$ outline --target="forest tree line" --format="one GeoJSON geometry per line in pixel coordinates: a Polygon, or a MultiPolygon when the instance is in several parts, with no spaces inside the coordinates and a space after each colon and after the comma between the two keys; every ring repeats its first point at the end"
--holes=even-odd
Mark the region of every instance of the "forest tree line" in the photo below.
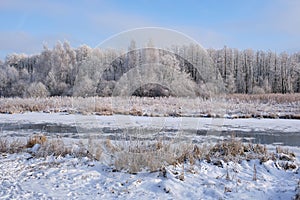
{"type": "MultiPolygon", "coordinates": [[[[27,56],[23,54],[13,54],[6,56],[5,60],[0,62],[0,96],[5,97],[33,97],[56,96],[110,96],[118,79],[130,65],[135,65],[137,59],[155,59],[153,53],[143,58],[140,50],[124,56],[124,52],[129,52],[136,47],[133,41],[126,51],[107,49],[91,48],[87,45],[83,45],[77,48],[72,48],[68,42],[58,42],[52,50],[45,46],[40,54],[27,56]],[[106,72],[99,70],[99,66],[107,66],[107,62],[111,62],[110,58],[116,58],[112,64],[113,70],[106,72]],[[104,74],[109,78],[104,79],[99,76],[104,74]]],[[[208,49],[206,50],[214,65],[218,74],[217,78],[222,79],[226,92],[231,93],[259,94],[264,93],[300,93],[300,53],[295,53],[289,54],[285,52],[279,53],[268,51],[241,50],[225,47],[221,49],[208,49]]],[[[194,73],[190,78],[191,80],[196,77],[195,72],[189,68],[187,63],[175,56],[159,52],[162,62],[175,68],[182,73],[177,78],[181,76],[188,71],[190,74],[194,73]]],[[[194,45],[188,46],[180,46],[172,47],[172,52],[179,52],[190,60],[196,60],[201,54],[201,48],[194,45]]],[[[196,81],[197,88],[201,83],[196,81]]]]}

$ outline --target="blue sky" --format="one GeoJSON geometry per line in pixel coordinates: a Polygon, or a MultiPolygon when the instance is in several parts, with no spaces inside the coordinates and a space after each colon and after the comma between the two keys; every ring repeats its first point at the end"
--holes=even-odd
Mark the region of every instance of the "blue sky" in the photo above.
{"type": "Polygon", "coordinates": [[[189,0],[185,1],[173,0],[127,0],[112,0],[108,1],[86,0],[75,0],[71,1],[63,0],[0,0],[0,59],[13,52],[31,54],[41,51],[43,44],[47,44],[51,49],[57,40],[63,41],[68,39],[73,47],[85,44],[94,47],[107,38],[122,31],[134,28],[145,27],[162,27],[176,30],[184,33],[195,39],[206,48],[221,48],[225,45],[232,48],[245,49],[281,51],[295,52],[300,50],[300,0],[294,0],[189,0]]]}

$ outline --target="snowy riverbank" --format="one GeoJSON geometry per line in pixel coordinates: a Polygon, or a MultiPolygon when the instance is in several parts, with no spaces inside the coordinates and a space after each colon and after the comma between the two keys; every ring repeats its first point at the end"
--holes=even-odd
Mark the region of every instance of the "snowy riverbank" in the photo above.
{"type": "MultiPolygon", "coordinates": [[[[115,172],[109,167],[98,162],[70,157],[56,157],[50,156],[46,158],[31,158],[31,155],[22,153],[23,154],[2,154],[0,157],[1,180],[0,178],[0,193],[1,199],[115,199],[119,198],[126,199],[231,199],[292,199],[296,194],[295,190],[300,177],[299,168],[297,172],[290,170],[286,171],[278,168],[275,162],[270,161],[260,164],[258,160],[244,161],[237,163],[231,162],[224,167],[219,167],[205,161],[197,162],[192,168],[188,163],[182,169],[182,166],[167,166],[165,174],[161,172],[141,172],[137,174],[129,174],[125,172],[115,172]],[[175,178],[184,171],[184,180],[175,178]],[[254,173],[254,164],[256,167],[256,175],[257,181],[253,180],[254,173]]],[[[298,148],[297,155],[300,153],[298,148]]]]}
{"type": "MultiPolygon", "coordinates": [[[[273,119],[222,119],[200,118],[146,117],[117,115],[109,116],[84,115],[61,113],[25,113],[23,114],[0,114],[1,130],[1,138],[14,139],[27,139],[33,135],[42,134],[50,139],[58,137],[67,143],[84,141],[90,134],[108,138],[126,131],[139,130],[147,131],[142,135],[137,135],[145,141],[157,136],[153,132],[160,133],[188,141],[198,144],[212,145],[217,141],[228,140],[228,136],[224,135],[224,131],[240,132],[249,138],[261,136],[278,137],[281,145],[280,149],[287,149],[297,156],[291,159],[284,154],[277,152],[272,160],[263,160],[255,158],[232,157],[227,162],[222,156],[213,162],[201,157],[192,161],[188,159],[175,164],[164,165],[160,170],[151,172],[146,168],[135,174],[128,173],[125,169],[117,170],[113,163],[108,161],[113,158],[103,150],[99,160],[92,159],[84,156],[62,155],[34,156],[36,146],[32,149],[27,149],[15,154],[4,152],[0,154],[0,199],[115,199],[119,198],[126,199],[170,199],[291,199],[296,196],[298,184],[300,177],[299,165],[300,157],[299,136],[300,128],[298,120],[273,119]],[[288,145],[280,135],[285,135],[292,138],[294,146],[288,145]],[[215,141],[207,140],[209,138],[219,138],[215,141]]],[[[278,144],[268,140],[266,147],[269,152],[275,153],[278,144]]],[[[221,151],[213,155],[218,155],[221,151]]]]}

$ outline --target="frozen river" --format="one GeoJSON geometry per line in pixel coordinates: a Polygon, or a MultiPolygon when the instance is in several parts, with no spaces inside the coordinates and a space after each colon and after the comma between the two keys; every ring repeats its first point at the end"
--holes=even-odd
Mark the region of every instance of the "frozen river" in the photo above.
{"type": "Polygon", "coordinates": [[[117,139],[123,137],[127,137],[143,139],[151,139],[159,137],[164,137],[165,139],[178,138],[185,140],[190,140],[193,142],[205,142],[221,140],[230,137],[234,135],[241,138],[245,141],[251,141],[256,143],[269,144],[280,144],[288,146],[300,146],[300,120],[280,119],[216,119],[210,118],[174,117],[143,117],[119,115],[105,116],[58,113],[26,113],[22,114],[0,114],[0,120],[1,136],[18,137],[25,137],[35,133],[42,133],[48,136],[68,138],[86,138],[91,136],[96,137],[104,137],[112,139],[117,139]]]}

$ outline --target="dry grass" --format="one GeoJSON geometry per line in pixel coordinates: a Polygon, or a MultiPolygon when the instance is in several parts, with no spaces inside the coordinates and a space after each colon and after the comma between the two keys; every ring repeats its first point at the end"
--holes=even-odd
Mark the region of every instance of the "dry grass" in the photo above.
{"type": "Polygon", "coordinates": [[[234,161],[239,162],[243,160],[247,160],[258,159],[262,162],[264,162],[268,160],[275,160],[274,154],[269,153],[266,148],[265,146],[259,144],[243,143],[239,140],[235,138],[233,138],[227,141],[223,141],[218,143],[211,148],[207,159],[213,162],[217,162],[216,160],[222,159],[226,162],[230,161],[234,161]]]}
{"type": "Polygon", "coordinates": [[[295,154],[287,149],[283,149],[279,147],[276,148],[276,152],[269,152],[265,146],[259,144],[243,143],[236,138],[232,137],[231,139],[219,142],[212,146],[208,146],[204,144],[200,145],[185,142],[165,141],[159,139],[152,141],[115,141],[91,138],[85,142],[81,141],[67,144],[60,138],[47,138],[43,135],[36,135],[29,138],[25,144],[17,140],[9,140],[5,138],[0,138],[0,152],[7,153],[30,152],[34,157],[61,156],[71,156],[80,158],[87,157],[92,160],[96,160],[102,162],[106,160],[106,163],[114,167],[115,171],[125,171],[134,174],[144,170],[152,172],[159,171],[163,171],[164,166],[170,165],[183,167],[182,173],[177,178],[184,180],[184,164],[189,163],[189,171],[193,172],[193,166],[197,164],[199,161],[204,160],[220,167],[226,167],[222,164],[230,161],[237,162],[248,160],[259,159],[262,163],[272,159],[280,170],[293,170],[297,168],[295,162],[295,154]]]}
{"type": "Polygon", "coordinates": [[[114,151],[110,153],[114,153],[114,165],[116,170],[119,171],[124,170],[130,173],[137,173],[143,169],[150,170],[148,171],[152,172],[160,170],[162,166],[169,165],[173,163],[176,159],[176,154],[177,156],[179,150],[174,146],[169,143],[162,144],[161,142],[157,142],[153,143],[149,143],[144,145],[137,145],[132,143],[128,145],[120,147],[116,146],[113,147],[114,151]]]}
{"type": "Polygon", "coordinates": [[[91,97],[87,98],[77,97],[60,97],[38,98],[0,98],[0,113],[20,113],[28,111],[59,112],[105,115],[120,114],[142,116],[185,116],[208,117],[221,117],[225,114],[233,115],[234,118],[248,118],[252,117],[269,118],[287,118],[300,119],[300,94],[272,94],[250,95],[234,94],[236,95],[219,96],[208,99],[194,98],[190,98],[162,97],[158,98],[142,97],[130,97],[126,98],[116,97],[91,97]]]}
{"type": "Polygon", "coordinates": [[[35,144],[39,144],[41,145],[45,143],[47,139],[46,140],[46,136],[42,135],[35,135],[31,137],[30,137],[27,142],[26,147],[28,148],[32,148],[35,144]]]}
{"type": "Polygon", "coordinates": [[[300,180],[299,178],[298,184],[296,188],[296,195],[294,199],[296,200],[300,200],[300,180]]]}
{"type": "Polygon", "coordinates": [[[21,140],[17,139],[9,140],[6,138],[0,138],[0,152],[3,153],[18,153],[23,151],[24,150],[24,146],[25,146],[23,142],[21,140]]]}
{"type": "Polygon", "coordinates": [[[35,156],[40,157],[45,157],[53,155],[54,156],[62,156],[71,155],[71,149],[67,147],[64,143],[62,139],[50,139],[52,140],[47,140],[45,143],[41,144],[40,148],[35,152],[35,156]]]}
{"type": "MultiPolygon", "coordinates": [[[[182,142],[178,143],[167,142],[161,143],[146,144],[139,146],[130,145],[130,148],[122,148],[109,142],[110,149],[112,150],[110,153],[114,159],[115,170],[119,171],[124,170],[130,173],[137,173],[143,169],[146,169],[152,172],[161,170],[165,166],[171,165],[178,166],[182,166],[187,162],[191,167],[201,160],[204,160],[220,167],[224,167],[222,162],[240,162],[244,160],[249,161],[255,159],[259,159],[261,163],[265,162],[269,160],[277,161],[278,169],[291,170],[295,169],[296,165],[292,162],[285,162],[288,161],[292,161],[296,157],[292,157],[293,159],[289,160],[284,159],[283,155],[287,155],[267,151],[266,147],[260,144],[242,143],[239,139],[233,138],[229,140],[220,142],[212,146],[200,145],[182,142]]],[[[289,152],[289,156],[295,156],[294,153],[289,152]]]]}
{"type": "Polygon", "coordinates": [[[232,100],[237,102],[241,101],[242,102],[250,102],[267,103],[269,102],[277,104],[285,103],[300,102],[300,94],[298,93],[294,93],[292,94],[235,94],[227,95],[225,98],[228,100],[232,100]]]}
{"type": "MultiPolygon", "coordinates": [[[[86,156],[92,159],[99,161],[101,158],[103,151],[103,144],[100,142],[96,140],[94,140],[91,138],[89,138],[88,143],[87,149],[83,151],[80,151],[86,153],[86,155],[80,155],[82,156],[86,156]]],[[[83,149],[85,148],[80,148],[83,149]]]]}
{"type": "Polygon", "coordinates": [[[4,153],[7,152],[8,152],[8,148],[9,144],[8,146],[8,140],[4,138],[0,138],[0,152],[4,153]]]}
{"type": "Polygon", "coordinates": [[[54,138],[56,139],[51,138],[53,139],[48,139],[44,142],[40,144],[40,148],[35,152],[34,151],[34,155],[38,157],[56,156],[67,156],[67,155],[76,157],[78,158],[87,157],[93,160],[100,160],[102,153],[102,144],[95,142],[90,139],[89,139],[87,144],[85,144],[81,141],[71,144],[65,144],[65,142],[60,138],[54,138]]]}

